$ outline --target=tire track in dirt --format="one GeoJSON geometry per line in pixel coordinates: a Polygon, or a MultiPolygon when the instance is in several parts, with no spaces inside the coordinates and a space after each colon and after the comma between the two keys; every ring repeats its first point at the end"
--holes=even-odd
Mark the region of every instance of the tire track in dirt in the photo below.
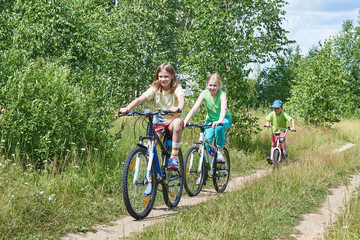
{"type": "MultiPolygon", "coordinates": [[[[311,213],[303,215],[303,221],[299,225],[294,228],[301,232],[298,234],[293,234],[292,236],[299,240],[303,240],[322,239],[326,229],[328,227],[337,220],[338,214],[344,211],[346,205],[350,199],[353,192],[355,191],[356,187],[360,186],[360,173],[350,176],[350,183],[336,188],[329,189],[332,193],[332,195],[328,195],[326,199],[322,204],[319,210],[315,213],[311,213]]],[[[342,152],[350,148],[355,146],[355,144],[350,143],[342,147],[333,151],[334,154],[342,152]]]]}
{"type": "MultiPolygon", "coordinates": [[[[61,239],[66,240],[103,240],[118,239],[130,237],[132,233],[144,231],[146,227],[156,224],[176,214],[180,211],[191,207],[206,201],[219,195],[214,189],[205,189],[200,192],[200,194],[195,197],[182,197],[178,207],[174,209],[168,209],[166,205],[156,206],[146,218],[142,220],[136,220],[130,216],[126,216],[116,221],[111,223],[111,226],[107,225],[95,225],[96,233],[89,232],[85,234],[68,234],[61,239]]],[[[272,172],[271,170],[260,170],[248,176],[238,177],[229,181],[226,191],[236,191],[242,189],[246,184],[264,176],[272,172]]]]}

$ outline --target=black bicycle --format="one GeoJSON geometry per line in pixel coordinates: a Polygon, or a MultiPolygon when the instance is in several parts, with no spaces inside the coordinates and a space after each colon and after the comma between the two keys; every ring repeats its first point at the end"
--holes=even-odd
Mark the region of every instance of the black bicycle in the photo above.
{"type": "Polygon", "coordinates": [[[124,164],[122,176],[122,184],[123,198],[126,208],[130,215],[136,219],[143,219],[150,213],[154,205],[159,182],[162,186],[163,197],[166,205],[170,208],[176,207],[180,201],[182,193],[184,178],[183,158],[181,150],[179,148],[178,161],[178,170],[169,169],[168,167],[172,146],[172,137],[168,131],[164,131],[164,137],[162,142],[154,130],[153,125],[153,117],[158,114],[163,115],[172,115],[170,110],[165,111],[159,110],[152,112],[147,109],[143,112],[135,111],[129,111],[125,114],[119,114],[119,116],[131,116],[138,115],[147,118],[147,127],[146,136],[141,136],[137,147],[132,150],[128,155],[124,164]],[[158,154],[156,149],[155,142],[157,142],[161,150],[161,163],[159,160],[158,154]],[[150,187],[151,190],[144,194],[150,187]]]}

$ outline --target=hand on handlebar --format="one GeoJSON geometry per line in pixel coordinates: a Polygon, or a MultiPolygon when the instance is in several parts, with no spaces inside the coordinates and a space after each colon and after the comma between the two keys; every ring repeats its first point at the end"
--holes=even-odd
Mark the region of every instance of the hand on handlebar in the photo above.
{"type": "Polygon", "coordinates": [[[182,110],[178,107],[173,107],[169,110],[173,113],[181,113],[182,110]]]}
{"type": "Polygon", "coordinates": [[[119,111],[120,114],[125,114],[129,111],[128,108],[121,108],[119,111]]]}

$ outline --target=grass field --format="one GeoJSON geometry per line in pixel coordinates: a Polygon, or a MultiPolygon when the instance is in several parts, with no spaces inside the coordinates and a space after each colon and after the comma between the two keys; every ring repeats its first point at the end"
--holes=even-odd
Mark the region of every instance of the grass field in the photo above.
{"type": "MultiPolygon", "coordinates": [[[[294,232],[293,227],[301,220],[300,215],[316,210],[329,192],[327,188],[346,183],[349,175],[360,171],[360,163],[357,157],[359,152],[358,146],[343,153],[334,155],[331,151],[349,142],[358,143],[360,134],[360,120],[345,120],[331,128],[317,128],[305,126],[297,127],[298,133],[289,135],[287,139],[290,157],[283,165],[282,169],[252,183],[238,192],[227,192],[219,197],[190,209],[181,212],[176,216],[148,229],[145,233],[138,234],[134,238],[141,239],[157,238],[166,239],[264,239],[287,238],[294,232]]],[[[1,158],[0,163],[0,239],[55,239],[70,231],[81,232],[91,231],[94,224],[102,222],[108,222],[121,216],[127,214],[123,205],[120,185],[121,181],[122,163],[126,156],[137,140],[138,131],[129,126],[121,134],[117,150],[106,157],[95,152],[88,154],[88,165],[79,167],[74,159],[72,164],[60,174],[53,172],[54,166],[45,163],[47,167],[40,172],[33,166],[21,166],[15,156],[11,159],[1,158]]],[[[264,130],[255,136],[250,150],[245,152],[235,146],[230,146],[232,178],[249,174],[255,170],[271,168],[264,159],[269,154],[270,134],[269,130],[264,130]]],[[[354,236],[349,234],[359,235],[359,228],[356,221],[359,217],[359,199],[355,196],[349,207],[337,224],[326,234],[331,239],[338,239],[337,236],[354,236]]],[[[184,135],[182,148],[184,152],[198,138],[198,133],[188,130],[184,135]]],[[[115,125],[114,132],[118,132],[124,120],[120,119],[115,125]]],[[[133,121],[125,123],[133,127],[133,121]]],[[[162,203],[159,195],[157,203],[162,203]]]]}

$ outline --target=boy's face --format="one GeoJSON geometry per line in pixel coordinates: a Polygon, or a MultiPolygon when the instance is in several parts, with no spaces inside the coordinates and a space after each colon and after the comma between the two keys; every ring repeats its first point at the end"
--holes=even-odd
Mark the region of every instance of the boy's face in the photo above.
{"type": "Polygon", "coordinates": [[[274,107],[273,109],[277,116],[278,115],[282,112],[283,107],[274,107]]]}

